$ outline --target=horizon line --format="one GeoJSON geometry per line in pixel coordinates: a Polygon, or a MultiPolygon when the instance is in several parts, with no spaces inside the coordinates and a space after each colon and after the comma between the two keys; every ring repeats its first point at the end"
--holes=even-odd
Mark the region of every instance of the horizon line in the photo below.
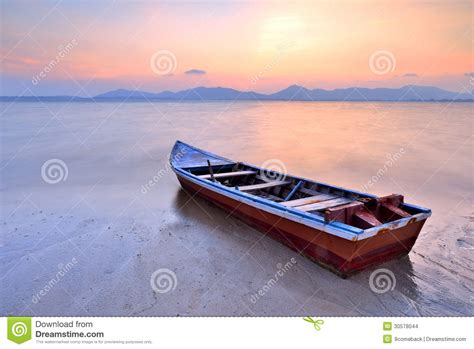
{"type": "Polygon", "coordinates": [[[58,94],[52,95],[0,95],[0,98],[45,98],[43,97],[49,98],[68,97],[82,99],[107,98],[115,98],[113,97],[98,97],[108,93],[119,91],[138,92],[157,94],[168,92],[175,93],[202,88],[209,89],[224,89],[231,90],[243,93],[252,93],[266,96],[270,96],[288,89],[292,87],[297,87],[301,90],[305,89],[311,91],[318,90],[331,92],[334,91],[352,89],[377,90],[377,89],[396,90],[412,87],[436,88],[446,92],[460,94],[473,93],[474,89],[466,92],[460,92],[448,90],[437,86],[429,85],[423,85],[409,84],[398,87],[370,87],[352,86],[329,89],[321,88],[317,87],[313,88],[309,88],[305,86],[296,84],[291,84],[284,88],[273,92],[259,92],[252,90],[241,90],[233,87],[219,86],[199,86],[182,89],[173,90],[165,89],[160,91],[154,92],[143,90],[135,89],[119,88],[108,90],[102,93],[97,94],[94,96],[87,96],[85,97],[77,95],[58,94]]]}

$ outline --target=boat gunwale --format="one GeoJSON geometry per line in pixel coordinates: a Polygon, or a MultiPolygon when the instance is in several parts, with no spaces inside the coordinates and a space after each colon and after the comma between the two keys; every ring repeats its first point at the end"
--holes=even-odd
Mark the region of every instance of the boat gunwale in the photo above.
{"type": "MultiPolygon", "coordinates": [[[[354,241],[366,239],[375,236],[381,231],[389,231],[400,228],[409,224],[426,219],[431,216],[431,210],[426,208],[406,203],[402,203],[406,207],[421,211],[422,212],[374,227],[367,229],[362,229],[337,221],[328,223],[320,216],[300,211],[295,208],[285,206],[273,201],[237,190],[233,188],[201,178],[187,170],[192,169],[207,168],[203,166],[177,167],[171,160],[175,148],[174,147],[170,155],[170,163],[174,171],[178,172],[192,181],[199,185],[216,189],[217,192],[227,192],[229,197],[236,196],[260,204],[265,211],[282,216],[278,213],[284,213],[283,218],[289,219],[342,238],[354,241]],[[269,211],[263,208],[274,209],[269,211]],[[285,213],[290,215],[290,217],[286,217],[285,213]],[[315,224],[308,224],[306,223],[317,223],[315,224]]],[[[328,184],[305,178],[291,175],[292,179],[303,180],[346,192],[373,198],[379,198],[375,195],[328,184]]],[[[203,150],[177,140],[175,145],[180,143],[205,155],[209,155],[235,164],[237,162],[203,150]]],[[[251,167],[262,170],[260,167],[241,162],[242,165],[251,167]]]]}

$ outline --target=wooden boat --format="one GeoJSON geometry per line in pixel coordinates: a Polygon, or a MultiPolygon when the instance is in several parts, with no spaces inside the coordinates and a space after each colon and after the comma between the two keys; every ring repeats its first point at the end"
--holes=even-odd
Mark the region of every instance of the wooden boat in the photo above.
{"type": "Polygon", "coordinates": [[[344,277],[360,270],[406,254],[411,250],[426,220],[431,214],[431,210],[405,203],[402,195],[394,194],[384,197],[380,197],[319,182],[268,170],[244,163],[236,162],[196,148],[177,140],[170,155],[170,164],[183,188],[194,195],[198,195],[210,201],[264,233],[344,277]]]}

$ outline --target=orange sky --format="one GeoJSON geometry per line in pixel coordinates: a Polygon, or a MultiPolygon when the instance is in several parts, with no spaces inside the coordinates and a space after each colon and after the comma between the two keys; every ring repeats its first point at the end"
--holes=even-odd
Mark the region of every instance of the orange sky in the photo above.
{"type": "Polygon", "coordinates": [[[45,2],[2,1],[2,30],[1,39],[2,95],[19,94],[25,90],[45,95],[66,93],[93,94],[116,88],[139,86],[147,91],[176,90],[199,86],[222,86],[266,92],[275,91],[295,83],[311,88],[330,88],[354,86],[381,87],[395,87],[409,84],[434,85],[457,91],[472,90],[469,75],[473,70],[473,15],[471,1],[354,1],[315,1],[292,4],[288,2],[244,3],[223,2],[163,4],[151,2],[45,2]],[[381,68],[375,69],[369,64],[371,57],[382,50],[389,65],[387,73],[381,68]],[[157,68],[156,52],[166,52],[171,66],[157,68]],[[199,74],[185,74],[192,69],[204,71],[199,74]]]}

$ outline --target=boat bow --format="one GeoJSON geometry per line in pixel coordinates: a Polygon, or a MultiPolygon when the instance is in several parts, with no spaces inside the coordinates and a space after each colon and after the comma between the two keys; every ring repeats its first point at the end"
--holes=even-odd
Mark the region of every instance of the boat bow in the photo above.
{"type": "Polygon", "coordinates": [[[234,164],[235,162],[231,160],[225,158],[205,151],[194,147],[178,140],[175,144],[171,152],[170,157],[170,163],[173,168],[195,168],[206,167],[208,166],[207,161],[211,162],[213,166],[230,165],[234,164]]]}

